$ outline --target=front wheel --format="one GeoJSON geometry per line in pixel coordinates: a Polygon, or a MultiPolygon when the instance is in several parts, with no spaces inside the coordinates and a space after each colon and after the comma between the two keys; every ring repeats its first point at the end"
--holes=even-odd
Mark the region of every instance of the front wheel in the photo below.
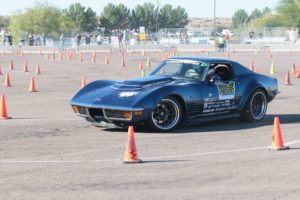
{"type": "Polygon", "coordinates": [[[241,115],[241,119],[245,121],[252,122],[258,121],[264,118],[266,113],[267,107],[267,102],[266,95],[264,91],[260,89],[256,89],[251,95],[241,115]]]}
{"type": "Polygon", "coordinates": [[[180,104],[175,98],[171,97],[167,97],[163,99],[156,105],[156,106],[154,110],[152,111],[150,116],[148,120],[148,125],[153,129],[157,131],[167,132],[175,128],[180,124],[182,117],[182,109],[180,104]]]}

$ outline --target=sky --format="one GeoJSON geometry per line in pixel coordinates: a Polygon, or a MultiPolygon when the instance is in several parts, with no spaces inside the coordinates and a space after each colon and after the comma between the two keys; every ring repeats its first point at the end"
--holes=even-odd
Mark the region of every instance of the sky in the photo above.
{"type": "MultiPolygon", "coordinates": [[[[279,0],[216,0],[216,17],[232,17],[235,11],[242,8],[246,10],[250,14],[255,8],[262,9],[267,6],[272,9],[276,8],[277,3],[278,4],[279,0]]],[[[213,17],[214,13],[214,0],[159,0],[160,4],[163,5],[169,3],[174,7],[179,6],[183,7],[188,13],[190,17],[213,17]]],[[[63,9],[74,3],[80,3],[87,7],[91,7],[99,16],[104,6],[110,3],[118,4],[121,3],[125,4],[129,8],[134,8],[138,4],[142,4],[146,2],[151,2],[156,5],[156,0],[104,0],[76,0],[78,1],[70,0],[48,0],[47,2],[56,6],[63,9]]],[[[23,10],[28,7],[31,7],[38,1],[34,0],[7,0],[0,8],[0,15],[10,15],[15,12],[19,10],[23,10]]]]}

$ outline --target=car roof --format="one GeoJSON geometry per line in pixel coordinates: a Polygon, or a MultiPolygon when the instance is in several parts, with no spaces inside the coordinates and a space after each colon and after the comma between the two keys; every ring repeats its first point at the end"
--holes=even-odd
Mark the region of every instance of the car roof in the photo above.
{"type": "Polygon", "coordinates": [[[169,58],[169,60],[190,60],[195,61],[210,62],[222,62],[231,63],[235,61],[233,61],[228,59],[222,58],[208,57],[196,56],[198,57],[193,56],[191,57],[179,57],[169,58]]]}

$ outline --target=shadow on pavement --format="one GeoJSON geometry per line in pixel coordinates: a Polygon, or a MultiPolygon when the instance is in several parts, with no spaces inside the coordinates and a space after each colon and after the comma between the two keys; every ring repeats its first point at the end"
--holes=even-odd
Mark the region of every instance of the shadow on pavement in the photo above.
{"type": "MultiPolygon", "coordinates": [[[[199,132],[199,133],[204,132],[208,132],[229,131],[250,129],[267,126],[272,126],[274,122],[274,117],[278,116],[281,124],[286,124],[299,123],[300,121],[300,114],[280,114],[278,115],[266,115],[266,117],[261,121],[252,123],[244,122],[243,122],[237,119],[230,119],[222,120],[207,122],[189,126],[185,126],[177,129],[172,132],[166,133],[155,133],[158,134],[185,134],[199,132]]],[[[146,133],[144,134],[150,133],[152,134],[156,132],[154,132],[150,130],[145,127],[135,127],[135,131],[141,133],[146,133]]],[[[114,132],[127,132],[127,128],[104,128],[105,131],[114,132]]]]}

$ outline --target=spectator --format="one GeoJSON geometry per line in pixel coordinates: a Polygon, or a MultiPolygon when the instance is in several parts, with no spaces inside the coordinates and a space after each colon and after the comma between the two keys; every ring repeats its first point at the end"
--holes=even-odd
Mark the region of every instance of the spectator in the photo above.
{"type": "Polygon", "coordinates": [[[97,45],[101,45],[102,43],[102,38],[101,34],[99,34],[96,39],[97,43],[97,45]]]}
{"type": "Polygon", "coordinates": [[[91,40],[91,36],[88,34],[86,34],[85,37],[85,44],[88,45],[90,44],[91,40]]]}
{"type": "Polygon", "coordinates": [[[219,48],[219,52],[222,52],[220,51],[224,52],[225,44],[225,36],[223,35],[219,37],[218,42],[219,48]]]}
{"type": "Polygon", "coordinates": [[[42,45],[45,46],[46,46],[46,36],[43,32],[41,36],[42,38],[42,45]]]}
{"type": "Polygon", "coordinates": [[[13,40],[11,33],[9,33],[7,37],[8,41],[8,43],[11,47],[12,46],[13,40]]]}
{"type": "Polygon", "coordinates": [[[122,48],[123,48],[123,33],[121,30],[118,36],[119,47],[122,48]]]}
{"type": "Polygon", "coordinates": [[[29,37],[28,35],[29,41],[29,46],[33,46],[34,44],[34,38],[32,34],[33,33],[29,33],[29,37]]]}
{"type": "Polygon", "coordinates": [[[65,34],[61,33],[60,38],[60,47],[62,51],[64,48],[64,35],[65,34]]]}
{"type": "Polygon", "coordinates": [[[250,31],[249,34],[250,39],[253,39],[254,35],[254,32],[252,31],[250,31]]]}
{"type": "Polygon", "coordinates": [[[78,48],[80,46],[81,38],[81,34],[78,32],[76,35],[76,41],[78,48]]]}

